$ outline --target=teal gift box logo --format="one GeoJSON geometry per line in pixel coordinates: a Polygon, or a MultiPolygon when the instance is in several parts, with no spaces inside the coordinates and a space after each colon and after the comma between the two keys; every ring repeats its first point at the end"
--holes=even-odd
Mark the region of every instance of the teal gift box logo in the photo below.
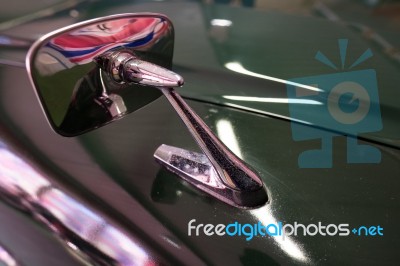
{"type": "MultiPolygon", "coordinates": [[[[303,141],[317,139],[321,139],[321,148],[314,150],[306,150],[299,155],[298,164],[300,168],[331,168],[333,164],[332,160],[333,146],[333,137],[347,135],[347,163],[378,163],[382,160],[380,150],[372,146],[358,143],[357,134],[380,131],[382,126],[376,73],[374,69],[351,71],[352,68],[360,64],[372,56],[372,51],[368,49],[349,67],[348,71],[315,76],[297,78],[289,80],[287,87],[290,116],[294,120],[291,124],[292,136],[295,141],[303,141]],[[301,121],[308,123],[310,127],[301,126],[301,121]],[[295,84],[302,84],[306,86],[299,86],[295,84]]],[[[339,39],[339,48],[342,65],[342,69],[345,69],[345,62],[348,39],[339,39]]],[[[319,50],[314,58],[336,70],[339,69],[319,50]]]]}

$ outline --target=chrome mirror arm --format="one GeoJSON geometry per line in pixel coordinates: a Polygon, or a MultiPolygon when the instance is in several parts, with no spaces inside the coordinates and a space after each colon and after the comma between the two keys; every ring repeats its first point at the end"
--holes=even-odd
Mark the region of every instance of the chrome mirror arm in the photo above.
{"type": "MultiPolygon", "coordinates": [[[[163,93],[176,111],[201,149],[204,153],[220,179],[215,183],[223,186],[211,186],[204,188],[193,179],[185,179],[197,186],[201,189],[215,196],[219,199],[233,206],[252,208],[260,206],[266,203],[268,199],[263,183],[256,173],[226,147],[214,134],[205,123],[190,107],[174,89],[170,88],[160,88],[163,93]]],[[[166,164],[165,160],[160,162],[166,164]]],[[[155,155],[157,159],[157,151],[155,155]]]]}
{"type": "Polygon", "coordinates": [[[206,159],[199,154],[178,149],[163,145],[158,148],[154,155],[157,161],[176,174],[200,189],[233,206],[244,208],[253,208],[263,205],[269,200],[261,178],[239,158],[227,148],[173,88],[183,86],[183,78],[174,72],[151,63],[138,59],[130,52],[107,52],[96,59],[96,63],[109,74],[114,81],[120,83],[129,82],[157,87],[162,92],[178,114],[205,155],[206,159]],[[178,157],[186,162],[185,164],[176,163],[178,157]],[[187,172],[189,168],[197,170],[197,174],[187,172]],[[198,169],[207,169],[202,172],[198,169]]]}

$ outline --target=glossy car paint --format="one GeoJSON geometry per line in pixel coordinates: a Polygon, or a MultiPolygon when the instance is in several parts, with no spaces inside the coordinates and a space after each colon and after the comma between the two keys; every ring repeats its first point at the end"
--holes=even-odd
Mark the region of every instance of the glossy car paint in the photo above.
{"type": "MultiPolygon", "coordinates": [[[[245,55],[245,48],[228,50],[222,56],[221,45],[210,39],[208,22],[213,14],[220,18],[221,11],[233,21],[232,30],[245,40],[265,35],[260,27],[245,27],[243,17],[248,18],[250,26],[257,20],[261,25],[281,19],[293,27],[299,26],[301,21],[312,24],[325,24],[330,29],[335,28],[335,23],[292,14],[288,15],[278,11],[255,11],[241,7],[209,6],[195,2],[177,3],[134,3],[118,1],[112,4],[98,2],[75,19],[66,12],[57,17],[60,21],[80,20],[117,13],[147,11],[165,13],[175,25],[176,36],[174,70],[186,77],[186,85],[180,92],[192,99],[188,102],[223,140],[228,126],[236,138],[224,141],[244,160],[259,172],[268,189],[271,200],[266,206],[253,210],[238,210],[218,201],[189,186],[178,178],[164,170],[154,162],[153,155],[156,148],[163,143],[191,150],[199,150],[185,128],[166,100],[162,98],[125,118],[100,129],[75,138],[64,138],[53,133],[47,124],[32,90],[24,68],[0,66],[2,140],[22,158],[27,158],[47,171],[54,183],[116,222],[146,247],[156,262],[175,264],[309,264],[397,264],[399,248],[397,222],[400,204],[398,196],[400,169],[398,144],[398,126],[394,119],[398,113],[397,91],[386,85],[379,86],[382,105],[384,131],[377,137],[366,135],[361,142],[373,140],[382,153],[381,164],[347,164],[345,137],[334,138],[333,169],[300,169],[296,163],[300,152],[319,145],[318,141],[296,142],[292,140],[290,122],[276,116],[288,115],[288,107],[283,104],[265,104],[235,103],[230,108],[222,96],[238,94],[257,97],[286,96],[285,87],[281,84],[239,74],[225,69],[224,64],[233,58],[252,71],[280,78],[289,78],[311,74],[325,73],[315,65],[306,71],[294,64],[293,56],[285,54],[287,50],[268,54],[275,55],[275,60],[256,60],[256,55],[245,55]],[[233,222],[249,223],[281,221],[287,223],[347,223],[357,225],[379,225],[384,227],[384,237],[347,237],[297,236],[283,240],[271,237],[257,237],[247,242],[244,237],[187,236],[187,223],[193,219],[200,223],[227,224],[233,222]],[[278,63],[282,65],[280,69],[274,68],[278,63]]],[[[70,261],[69,255],[57,244],[51,235],[22,215],[3,204],[1,243],[26,265],[53,265],[56,259],[70,265],[79,261],[70,261]],[[41,236],[41,246],[52,246],[57,252],[40,252],[35,241],[25,239],[39,239],[37,230],[41,236]],[[21,234],[15,233],[15,225],[21,223],[21,234]]],[[[296,50],[297,39],[290,46],[300,62],[311,59],[315,51],[329,47],[337,50],[336,39],[356,35],[343,27],[335,32],[324,30],[330,39],[324,38],[324,44],[317,44],[306,53],[302,49],[296,50]]],[[[398,65],[382,56],[383,60],[376,63],[384,73],[380,80],[396,79],[398,65]]],[[[11,60],[16,66],[23,56],[25,49],[7,48],[1,54],[3,59],[11,60]]],[[[292,40],[291,34],[268,38],[279,47],[292,40]]],[[[259,37],[262,41],[250,43],[261,52],[267,44],[267,37],[259,37]]],[[[369,47],[369,42],[357,47],[357,52],[369,47]]],[[[318,31],[319,27],[313,26],[308,31],[318,31]]]]}

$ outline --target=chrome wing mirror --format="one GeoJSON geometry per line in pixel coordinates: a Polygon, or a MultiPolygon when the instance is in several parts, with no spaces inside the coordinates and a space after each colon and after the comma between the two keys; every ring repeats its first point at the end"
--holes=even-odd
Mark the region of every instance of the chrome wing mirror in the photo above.
{"type": "Polygon", "coordinates": [[[123,14],[87,21],[73,25],[45,35],[32,46],[27,55],[27,68],[38,97],[50,124],[55,131],[64,136],[75,136],[102,126],[140,108],[156,99],[162,95],[159,90],[151,87],[145,87],[139,83],[114,82],[114,76],[110,76],[99,68],[96,58],[111,51],[118,51],[122,54],[129,53],[145,61],[151,62],[165,68],[171,68],[173,52],[173,28],[168,19],[163,16],[154,14],[123,14]]]}
{"type": "Polygon", "coordinates": [[[166,168],[207,193],[233,206],[247,208],[253,208],[266,204],[268,197],[262,181],[256,173],[228,149],[213,133],[202,120],[187,104],[173,88],[183,86],[183,77],[171,71],[174,40],[174,33],[172,24],[164,15],[143,13],[141,14],[124,14],[105,17],[76,24],[45,35],[32,46],[27,55],[27,68],[33,85],[51,127],[58,133],[64,136],[75,136],[89,131],[119,119],[153,101],[163,94],[174,108],[204,153],[200,154],[161,144],[154,154],[155,159],[166,168]]]}

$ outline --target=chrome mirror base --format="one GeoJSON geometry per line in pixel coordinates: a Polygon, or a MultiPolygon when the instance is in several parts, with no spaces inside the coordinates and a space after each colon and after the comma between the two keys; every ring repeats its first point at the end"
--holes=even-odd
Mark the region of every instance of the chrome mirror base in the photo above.
{"type": "Polygon", "coordinates": [[[261,187],[255,191],[236,190],[222,184],[212,164],[204,154],[198,153],[175,147],[163,144],[155,151],[154,156],[157,162],[164,166],[169,171],[177,175],[187,182],[206,193],[232,206],[240,208],[255,208],[264,205],[268,199],[265,190],[261,187]]]}

